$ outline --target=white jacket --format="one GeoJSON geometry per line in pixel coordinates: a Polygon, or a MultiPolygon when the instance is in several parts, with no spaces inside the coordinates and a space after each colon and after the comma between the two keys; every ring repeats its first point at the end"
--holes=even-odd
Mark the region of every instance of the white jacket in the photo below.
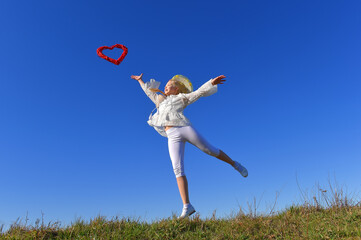
{"type": "Polygon", "coordinates": [[[167,137],[165,130],[165,126],[186,126],[191,125],[190,121],[184,116],[183,111],[187,106],[195,102],[201,97],[209,96],[217,92],[217,85],[212,85],[212,78],[195,91],[188,93],[180,93],[176,95],[170,95],[166,97],[161,94],[154,93],[148,89],[151,88],[158,88],[160,83],[151,78],[151,81],[144,84],[141,83],[141,87],[149,98],[156,104],[156,108],[152,111],[147,122],[150,126],[154,127],[157,132],[162,136],[167,137]],[[157,108],[157,112],[152,116],[153,111],[157,108]]]}

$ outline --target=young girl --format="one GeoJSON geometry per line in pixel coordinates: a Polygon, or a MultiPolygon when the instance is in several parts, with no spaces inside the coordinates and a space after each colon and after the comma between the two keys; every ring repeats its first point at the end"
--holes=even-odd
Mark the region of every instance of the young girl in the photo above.
{"type": "Polygon", "coordinates": [[[183,114],[184,108],[198,100],[200,97],[209,96],[217,92],[217,84],[223,84],[225,76],[221,75],[208,81],[195,91],[194,91],[191,83],[188,78],[178,74],[168,81],[163,92],[158,89],[160,84],[152,78],[150,82],[144,83],[142,79],[143,73],[139,76],[132,75],[131,78],[138,81],[140,85],[148,97],[155,103],[157,111],[154,115],[150,115],[148,122],[150,126],[154,127],[157,132],[163,136],[168,138],[168,146],[174,172],[176,177],[179,190],[183,203],[183,207],[182,214],[177,218],[181,219],[189,216],[196,211],[189,201],[188,184],[184,171],[184,156],[185,142],[189,142],[204,152],[221,160],[229,164],[239,171],[243,177],[248,177],[248,170],[238,162],[233,160],[224,152],[208,143],[192,125],[188,119],[183,114]]]}

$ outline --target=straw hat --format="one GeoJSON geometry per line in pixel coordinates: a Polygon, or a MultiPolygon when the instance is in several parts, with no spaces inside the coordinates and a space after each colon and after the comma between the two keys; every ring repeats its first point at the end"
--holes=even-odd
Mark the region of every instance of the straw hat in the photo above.
{"type": "Polygon", "coordinates": [[[188,78],[182,75],[176,75],[170,80],[175,81],[176,81],[184,85],[186,89],[187,89],[189,93],[193,91],[193,87],[192,84],[188,78]]]}

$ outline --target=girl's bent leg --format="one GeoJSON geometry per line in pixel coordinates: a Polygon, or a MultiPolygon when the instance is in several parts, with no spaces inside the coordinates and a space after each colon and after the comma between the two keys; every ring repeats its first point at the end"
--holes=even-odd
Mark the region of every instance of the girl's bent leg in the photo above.
{"type": "Polygon", "coordinates": [[[181,133],[184,139],[204,152],[209,155],[216,157],[220,154],[220,150],[217,148],[213,146],[195,129],[191,126],[187,126],[183,128],[182,129],[181,133]]]}
{"type": "Polygon", "coordinates": [[[188,182],[186,176],[182,176],[177,178],[177,182],[179,190],[183,203],[184,204],[186,204],[190,202],[189,199],[188,186],[188,182]]]}
{"type": "Polygon", "coordinates": [[[221,150],[220,151],[219,157],[218,155],[217,158],[225,162],[231,164],[229,165],[234,166],[235,161],[234,161],[226,154],[221,150]]]}
{"type": "Polygon", "coordinates": [[[213,146],[207,142],[205,138],[203,138],[201,134],[196,131],[193,127],[190,126],[184,129],[186,130],[182,133],[186,136],[184,136],[189,142],[197,147],[204,152],[221,160],[233,166],[235,162],[226,154],[221,150],[213,146]]]}

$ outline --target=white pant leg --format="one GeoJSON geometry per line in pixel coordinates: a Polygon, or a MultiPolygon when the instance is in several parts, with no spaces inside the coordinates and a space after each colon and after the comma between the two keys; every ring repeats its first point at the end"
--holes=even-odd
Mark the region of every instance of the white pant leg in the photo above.
{"type": "Polygon", "coordinates": [[[198,148],[209,155],[216,157],[220,155],[220,150],[209,143],[207,141],[196,129],[191,126],[181,127],[181,134],[184,139],[198,148]]]}
{"type": "Polygon", "coordinates": [[[192,144],[204,152],[212,156],[216,157],[220,155],[220,150],[207,142],[205,138],[204,138],[191,126],[186,126],[184,127],[173,127],[166,131],[168,139],[168,145],[170,157],[172,162],[173,170],[176,176],[176,177],[185,176],[184,167],[184,159],[185,143],[186,141],[192,144]]]}
{"type": "Polygon", "coordinates": [[[174,127],[166,131],[168,139],[168,144],[169,152],[172,163],[174,173],[177,178],[183,176],[185,176],[184,169],[184,159],[185,141],[182,137],[180,133],[180,131],[181,127],[174,127]]]}

